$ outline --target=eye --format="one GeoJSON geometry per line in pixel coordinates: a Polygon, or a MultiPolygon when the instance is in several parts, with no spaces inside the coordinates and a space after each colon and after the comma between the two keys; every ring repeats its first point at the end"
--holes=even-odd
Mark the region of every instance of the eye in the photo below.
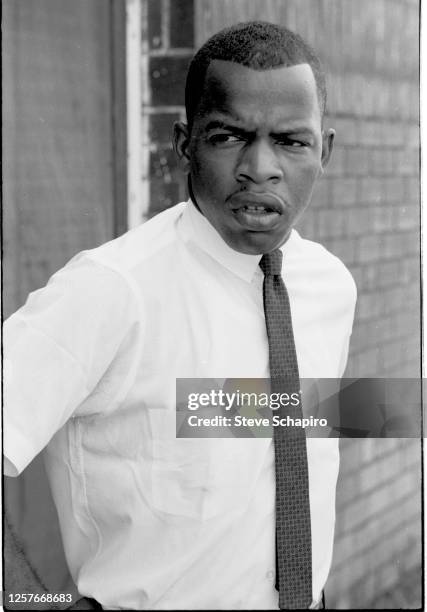
{"type": "Polygon", "coordinates": [[[310,146],[310,143],[306,141],[294,138],[288,137],[283,137],[276,139],[276,143],[282,146],[284,146],[294,148],[304,148],[310,146]]]}
{"type": "Polygon", "coordinates": [[[225,145],[231,145],[237,143],[242,142],[243,138],[238,135],[228,132],[218,132],[209,135],[207,139],[210,144],[218,146],[225,145]]]}

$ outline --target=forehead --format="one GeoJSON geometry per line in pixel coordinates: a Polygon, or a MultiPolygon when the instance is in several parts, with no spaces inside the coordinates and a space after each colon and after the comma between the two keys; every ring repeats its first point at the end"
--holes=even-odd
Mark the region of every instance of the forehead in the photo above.
{"type": "Polygon", "coordinates": [[[206,74],[204,90],[201,104],[203,116],[219,113],[234,116],[238,119],[257,122],[266,120],[270,122],[300,120],[320,122],[320,112],[315,79],[311,68],[307,63],[288,67],[281,66],[277,68],[262,70],[256,70],[233,62],[220,60],[213,60],[210,64],[206,74]]]}

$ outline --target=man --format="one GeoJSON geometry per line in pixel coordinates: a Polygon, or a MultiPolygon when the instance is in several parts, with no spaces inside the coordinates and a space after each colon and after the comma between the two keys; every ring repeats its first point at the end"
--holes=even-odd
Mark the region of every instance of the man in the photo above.
{"type": "Polygon", "coordinates": [[[16,475],[45,447],[46,467],[58,511],[67,561],[80,593],[111,609],[265,609],[318,607],[331,563],[338,456],[337,440],[304,439],[297,444],[308,472],[285,497],[283,508],[276,487],[280,477],[279,439],[175,439],[175,383],[177,378],[268,378],[281,343],[271,332],[275,314],[268,310],[268,279],[271,253],[284,263],[271,277],[281,297],[289,295],[293,331],[287,333],[285,358],[305,378],[338,378],[345,368],[355,302],[355,286],[344,265],[319,245],[302,239],[293,228],[310,202],[314,184],[328,163],[335,133],[322,127],[326,96],[324,74],[314,53],[298,36],[280,26],[254,21],[219,32],[198,51],[189,69],[186,90],[187,123],[175,124],[175,149],[184,172],[188,175],[191,199],[168,210],[142,226],[94,250],[81,253],[51,278],[46,288],[32,293],[25,306],[8,321],[6,351],[10,363],[4,423],[6,474],[16,475]],[[276,553],[276,543],[287,540],[274,520],[290,500],[307,522],[309,567],[292,578],[306,599],[284,594],[294,553],[276,553]],[[307,487],[307,508],[303,510],[299,495],[307,487]]]}

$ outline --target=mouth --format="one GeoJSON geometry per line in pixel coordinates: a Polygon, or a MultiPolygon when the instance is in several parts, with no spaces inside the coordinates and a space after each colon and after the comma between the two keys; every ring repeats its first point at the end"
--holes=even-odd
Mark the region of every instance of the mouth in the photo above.
{"type": "Polygon", "coordinates": [[[275,228],[285,210],[285,205],[279,196],[269,193],[239,192],[230,198],[230,208],[236,219],[244,228],[253,231],[268,231],[275,228]]]}
{"type": "Polygon", "coordinates": [[[274,208],[262,205],[261,206],[257,205],[245,205],[235,210],[242,210],[246,212],[261,214],[264,213],[272,213],[277,212],[274,208]]]}

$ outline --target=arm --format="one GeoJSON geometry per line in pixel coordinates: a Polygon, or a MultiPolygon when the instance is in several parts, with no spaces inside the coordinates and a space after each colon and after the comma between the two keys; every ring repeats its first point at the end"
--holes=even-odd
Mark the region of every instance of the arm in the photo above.
{"type": "MultiPolygon", "coordinates": [[[[19,475],[70,417],[88,414],[96,407],[96,402],[86,402],[106,371],[114,362],[126,338],[133,332],[136,313],[135,299],[124,279],[114,271],[97,264],[78,261],[53,277],[46,288],[31,294],[27,302],[5,325],[4,425],[5,475],[15,476],[19,475]]],[[[18,592],[45,593],[53,577],[37,570],[37,559],[42,558],[43,550],[26,549],[28,542],[18,523],[19,515],[9,510],[4,524],[7,550],[5,554],[6,588],[18,592]],[[40,580],[40,575],[46,575],[46,581],[40,580]]],[[[24,523],[27,529],[37,529],[37,518],[31,523],[33,514],[27,514],[33,503],[40,506],[37,516],[48,521],[36,496],[30,496],[24,523]]],[[[71,604],[50,604],[47,609],[65,609],[71,604]]],[[[75,603],[77,609],[93,609],[90,604],[75,603]]],[[[102,403],[98,402],[99,409],[106,407],[107,399],[104,395],[102,403]]],[[[54,542],[48,542],[51,559],[54,542]]],[[[22,501],[20,497],[14,507],[20,508],[22,501]]],[[[23,477],[32,476],[37,472],[32,470],[23,477]]]]}
{"type": "Polygon", "coordinates": [[[53,277],[45,288],[30,294],[26,304],[5,323],[4,338],[5,369],[4,376],[4,449],[6,474],[14,476],[20,473],[43,448],[70,417],[105,409],[106,398],[100,407],[86,401],[114,360],[137,318],[137,309],[134,296],[125,280],[116,272],[100,264],[81,257],[67,266],[53,277]]]}

